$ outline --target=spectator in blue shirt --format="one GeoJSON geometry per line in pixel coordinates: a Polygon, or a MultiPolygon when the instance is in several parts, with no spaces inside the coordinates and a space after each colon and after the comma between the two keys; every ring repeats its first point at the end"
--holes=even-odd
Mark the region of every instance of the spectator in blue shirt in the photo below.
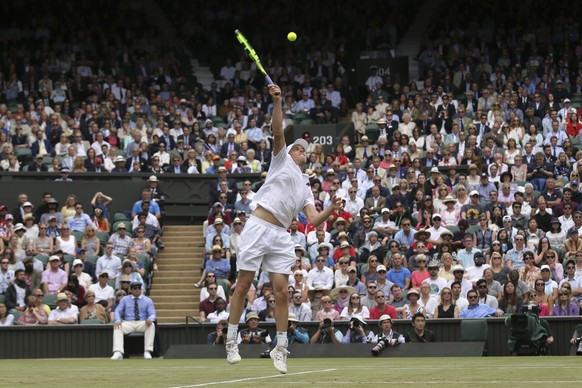
{"type": "Polygon", "coordinates": [[[463,319],[468,318],[484,318],[490,316],[495,316],[499,317],[503,316],[503,311],[499,309],[494,309],[485,304],[478,304],[478,292],[475,290],[470,290],[467,294],[467,298],[469,302],[468,307],[462,310],[459,316],[459,318],[463,319]]]}
{"type": "MultiPolygon", "coordinates": [[[[295,343],[308,344],[310,339],[306,330],[298,326],[299,321],[296,317],[294,313],[289,313],[288,320],[288,326],[287,335],[289,344],[295,343]]],[[[277,339],[276,337],[272,344],[277,345],[277,339]]]]}
{"type": "Polygon", "coordinates": [[[83,212],[83,205],[77,202],[75,205],[75,215],[71,216],[67,221],[69,227],[71,231],[75,231],[83,233],[88,226],[94,226],[93,222],[89,216],[83,212]]]}
{"type": "Polygon", "coordinates": [[[227,282],[230,276],[230,272],[231,268],[230,261],[223,257],[224,253],[224,249],[219,245],[213,245],[211,252],[211,259],[207,261],[205,268],[206,274],[211,272],[215,274],[217,278],[219,278],[227,282]]]}
{"type": "Polygon", "coordinates": [[[161,217],[160,208],[157,202],[151,198],[151,193],[149,189],[144,189],[142,192],[142,199],[134,203],[132,210],[132,220],[138,214],[142,212],[142,202],[149,201],[149,212],[155,216],[158,220],[161,217]]]}
{"type": "Polygon", "coordinates": [[[391,282],[398,285],[403,289],[407,289],[410,287],[411,277],[411,273],[409,269],[402,266],[403,260],[401,253],[396,253],[392,255],[392,260],[393,268],[388,271],[387,275],[387,279],[391,282]]]}
{"type": "Polygon", "coordinates": [[[152,300],[148,297],[142,294],[142,283],[133,281],[130,285],[131,295],[125,296],[120,302],[115,311],[113,342],[113,349],[114,353],[111,359],[116,360],[123,359],[124,345],[124,335],[136,332],[144,333],[144,359],[152,359],[151,353],[154,349],[155,328],[154,321],[156,321],[156,311],[152,300]]]}

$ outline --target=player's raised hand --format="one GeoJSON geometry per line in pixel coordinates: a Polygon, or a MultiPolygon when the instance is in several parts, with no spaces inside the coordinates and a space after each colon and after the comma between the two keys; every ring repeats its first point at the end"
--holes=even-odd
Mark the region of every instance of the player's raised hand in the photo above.
{"type": "Polygon", "coordinates": [[[268,85],[270,95],[272,96],[273,100],[277,101],[281,99],[281,90],[279,86],[275,84],[272,84],[268,85]]]}
{"type": "Polygon", "coordinates": [[[342,198],[335,195],[332,198],[331,202],[331,206],[336,210],[341,208],[342,206],[342,198]]]}

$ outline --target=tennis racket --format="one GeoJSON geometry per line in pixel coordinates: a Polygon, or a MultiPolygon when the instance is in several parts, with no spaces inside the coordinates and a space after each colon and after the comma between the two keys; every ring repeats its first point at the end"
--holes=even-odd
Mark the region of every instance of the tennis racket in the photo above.
{"type": "Polygon", "coordinates": [[[251,59],[253,60],[257,67],[263,74],[268,85],[274,83],[265,70],[261,64],[260,59],[256,52],[242,33],[237,29],[235,31],[235,35],[240,44],[241,43],[251,59]]]}

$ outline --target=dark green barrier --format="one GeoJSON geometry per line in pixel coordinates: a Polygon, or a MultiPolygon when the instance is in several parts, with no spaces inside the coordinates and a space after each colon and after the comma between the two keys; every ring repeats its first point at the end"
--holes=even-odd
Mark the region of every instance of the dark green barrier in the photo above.
{"type": "MultiPolygon", "coordinates": [[[[0,328],[0,359],[33,358],[111,357],[112,349],[112,333],[113,329],[111,325],[77,325],[73,326],[39,326],[25,327],[17,326],[0,328]]],[[[170,345],[205,344],[209,333],[215,329],[215,325],[203,324],[173,324],[160,326],[161,353],[165,354],[170,345]]],[[[556,317],[548,319],[553,331],[555,342],[550,351],[550,355],[569,355],[572,348],[569,341],[576,325],[582,323],[582,317],[556,317]]],[[[492,318],[488,320],[488,356],[503,356],[508,355],[506,343],[508,334],[503,319],[492,318]]],[[[437,319],[428,321],[426,328],[435,332],[439,342],[455,342],[460,340],[460,320],[452,319],[437,319]]],[[[394,329],[404,334],[411,328],[410,321],[396,320],[394,329]]],[[[317,329],[318,322],[301,323],[312,335],[317,329]]],[[[262,327],[268,328],[272,337],[275,333],[274,323],[266,324],[261,323],[262,327]]],[[[344,333],[347,329],[347,322],[336,322],[336,327],[344,333]]],[[[371,320],[366,330],[377,330],[377,323],[371,320]]]]}

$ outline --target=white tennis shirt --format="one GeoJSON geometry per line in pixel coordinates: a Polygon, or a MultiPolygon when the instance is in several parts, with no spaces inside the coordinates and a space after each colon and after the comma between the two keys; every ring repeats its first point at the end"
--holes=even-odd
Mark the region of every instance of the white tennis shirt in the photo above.
{"type": "Polygon", "coordinates": [[[273,155],[272,160],[265,183],[261,187],[254,197],[250,206],[252,211],[259,205],[271,212],[275,218],[277,218],[285,228],[288,228],[293,218],[296,217],[297,213],[309,204],[314,204],[314,199],[312,193],[308,175],[304,174],[283,147],[276,156],[273,155]]]}

